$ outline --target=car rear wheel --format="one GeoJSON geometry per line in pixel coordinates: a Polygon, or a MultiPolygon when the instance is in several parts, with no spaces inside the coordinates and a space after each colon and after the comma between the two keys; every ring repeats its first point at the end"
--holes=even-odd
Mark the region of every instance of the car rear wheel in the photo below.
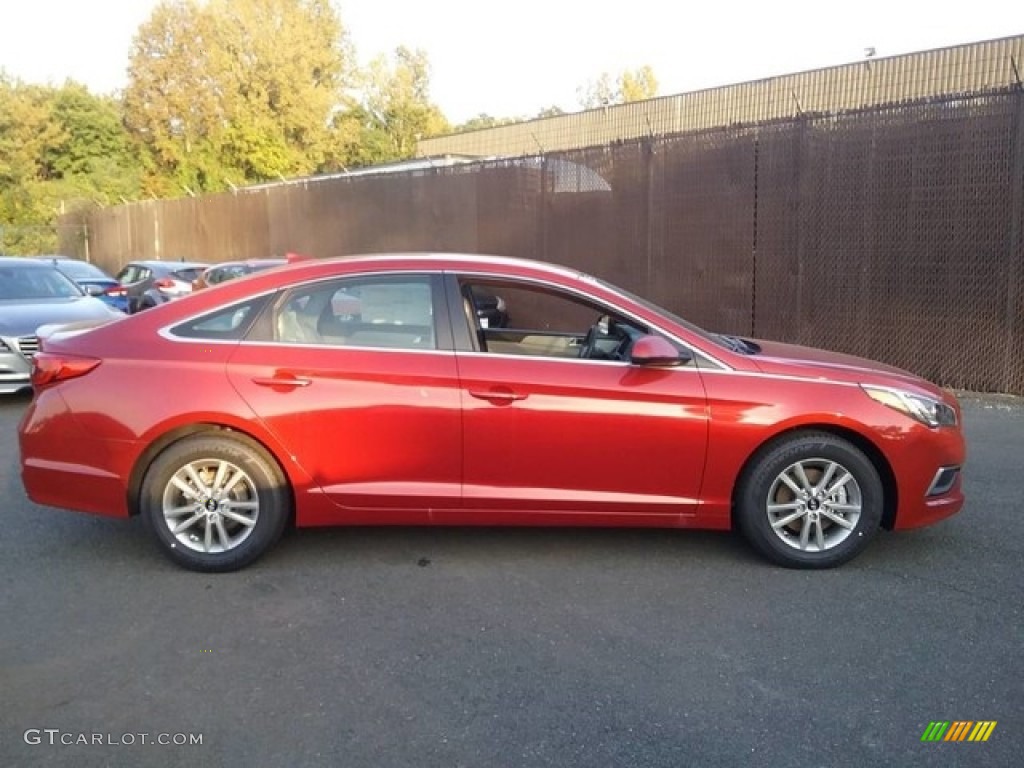
{"type": "Polygon", "coordinates": [[[877,470],[864,453],[847,440],[825,433],[801,433],[784,439],[766,449],[754,461],[742,480],[737,498],[736,520],[740,530],[753,547],[773,562],[792,568],[829,568],[847,562],[862,551],[879,528],[884,504],[884,493],[877,470]]]}
{"type": "Polygon", "coordinates": [[[280,467],[253,441],[218,434],[188,437],[168,447],[150,465],[142,484],[141,513],[164,553],[173,561],[192,570],[208,572],[226,572],[244,567],[262,555],[279,539],[290,516],[290,494],[280,467]]]}

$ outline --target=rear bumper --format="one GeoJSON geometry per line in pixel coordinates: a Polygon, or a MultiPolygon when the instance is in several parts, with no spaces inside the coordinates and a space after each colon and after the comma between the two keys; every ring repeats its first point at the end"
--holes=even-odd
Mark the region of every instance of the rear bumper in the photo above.
{"type": "Polygon", "coordinates": [[[31,403],[24,416],[19,431],[20,465],[21,479],[27,495],[34,503],[112,517],[129,517],[126,493],[128,468],[135,444],[125,441],[99,440],[78,428],[60,396],[54,392],[44,392],[31,403]]]}

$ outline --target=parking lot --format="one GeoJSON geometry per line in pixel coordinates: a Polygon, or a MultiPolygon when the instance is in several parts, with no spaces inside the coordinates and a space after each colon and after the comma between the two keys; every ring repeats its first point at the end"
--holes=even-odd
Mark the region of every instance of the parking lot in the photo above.
{"type": "Polygon", "coordinates": [[[1024,664],[1022,660],[1024,402],[1005,397],[964,397],[969,456],[966,472],[967,507],[959,516],[922,531],[881,535],[862,557],[835,571],[798,573],[769,566],[732,535],[700,532],[588,530],[344,529],[293,532],[275,551],[244,572],[215,576],[181,571],[158,554],[139,521],[114,521],[35,506],[24,497],[17,471],[16,428],[27,398],[0,399],[0,581],[0,766],[185,765],[482,766],[802,766],[1019,765],[1024,739],[1024,664]],[[933,721],[998,721],[986,743],[921,743],[924,729],[933,721]],[[155,744],[189,738],[199,734],[202,744],[155,744]]]}

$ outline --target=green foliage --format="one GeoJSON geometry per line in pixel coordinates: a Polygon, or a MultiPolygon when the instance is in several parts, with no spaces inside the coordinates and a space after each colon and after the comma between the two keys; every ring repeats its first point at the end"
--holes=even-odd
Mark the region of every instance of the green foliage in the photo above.
{"type": "MultiPolygon", "coordinates": [[[[401,160],[414,156],[417,140],[453,130],[429,96],[430,64],[424,51],[401,47],[358,72],[348,35],[331,0],[160,0],[135,36],[128,66],[129,82],[122,96],[97,95],[72,80],[59,87],[26,84],[0,74],[0,249],[26,253],[55,250],[55,219],[62,214],[149,196],[170,197],[216,191],[252,183],[401,160]]],[[[627,99],[657,88],[647,68],[620,77],[617,93],[627,99]]],[[[523,121],[480,114],[454,129],[464,131],[523,121]]],[[[537,118],[563,113],[558,107],[548,107],[537,118]]]]}
{"type": "Polygon", "coordinates": [[[536,114],[535,118],[546,118],[559,116],[565,114],[564,110],[556,105],[542,109],[536,114]]]}
{"type": "Polygon", "coordinates": [[[521,117],[494,117],[485,113],[481,113],[465,122],[454,127],[453,132],[458,133],[491,128],[524,122],[530,120],[558,116],[566,113],[558,106],[550,106],[539,111],[533,118],[521,117]]]}
{"type": "Polygon", "coordinates": [[[648,99],[657,95],[658,83],[652,68],[646,65],[635,70],[626,70],[613,79],[609,73],[604,72],[597,79],[590,81],[576,90],[580,105],[585,109],[590,109],[648,99]]]}
{"type": "Polygon", "coordinates": [[[313,173],[333,156],[337,142],[329,121],[341,100],[351,66],[351,52],[341,22],[328,0],[212,0],[201,6],[191,0],[163,0],[137,34],[129,65],[129,85],[125,95],[125,120],[141,150],[147,171],[146,190],[162,194],[223,190],[229,185],[313,173]]]}
{"type": "Polygon", "coordinates": [[[522,121],[518,118],[499,118],[491,116],[485,113],[480,114],[453,128],[453,132],[458,133],[486,129],[508,124],[512,124],[522,121]]]}
{"type": "Polygon", "coordinates": [[[334,125],[349,161],[344,165],[360,166],[400,160],[413,157],[418,139],[448,132],[450,127],[442,112],[429,100],[429,61],[423,51],[399,47],[391,60],[384,57],[377,57],[360,79],[360,99],[353,107],[338,115],[334,125]]]}
{"type": "Polygon", "coordinates": [[[100,203],[106,204],[137,195],[139,168],[126,133],[120,121],[120,106],[116,99],[92,95],[84,86],[70,81],[59,88],[25,84],[0,75],[0,230],[0,248],[3,252],[28,254],[55,251],[58,245],[54,220],[58,215],[100,203]]]}

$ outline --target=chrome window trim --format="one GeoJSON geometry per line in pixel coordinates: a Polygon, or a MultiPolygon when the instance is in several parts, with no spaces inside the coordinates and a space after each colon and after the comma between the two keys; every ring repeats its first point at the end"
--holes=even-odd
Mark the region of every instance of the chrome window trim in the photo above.
{"type": "MultiPolygon", "coordinates": [[[[353,344],[341,345],[287,342],[270,340],[260,341],[253,341],[242,339],[212,339],[200,337],[180,337],[171,333],[171,329],[218,311],[228,311],[232,308],[265,297],[292,290],[298,286],[309,286],[331,281],[379,276],[443,276],[444,271],[440,269],[428,270],[402,271],[378,270],[367,272],[354,272],[341,275],[330,275],[290,285],[280,286],[258,293],[249,295],[231,304],[224,305],[217,309],[197,313],[158,329],[157,334],[166,340],[177,343],[196,343],[204,345],[219,344],[224,345],[267,346],[287,348],[331,349],[338,350],[344,349],[394,352],[437,353],[454,354],[455,349],[423,349],[365,346],[353,344]]],[[[435,321],[435,335],[437,330],[435,321]]]]}
{"type": "Polygon", "coordinates": [[[497,358],[507,360],[536,362],[540,361],[558,363],[583,364],[609,366],[624,368],[640,368],[671,372],[676,371],[690,371],[698,373],[703,370],[693,365],[684,364],[673,366],[644,366],[626,361],[534,355],[524,355],[501,353],[492,353],[480,351],[459,351],[455,354],[459,357],[480,357],[490,359],[497,358]]]}
{"type": "Polygon", "coordinates": [[[307,349],[325,351],[376,352],[398,353],[407,354],[441,354],[449,356],[455,356],[455,350],[449,349],[426,349],[391,347],[361,346],[353,344],[338,345],[326,344],[300,343],[273,341],[243,341],[233,342],[239,346],[256,347],[268,347],[294,349],[307,349]]]}

